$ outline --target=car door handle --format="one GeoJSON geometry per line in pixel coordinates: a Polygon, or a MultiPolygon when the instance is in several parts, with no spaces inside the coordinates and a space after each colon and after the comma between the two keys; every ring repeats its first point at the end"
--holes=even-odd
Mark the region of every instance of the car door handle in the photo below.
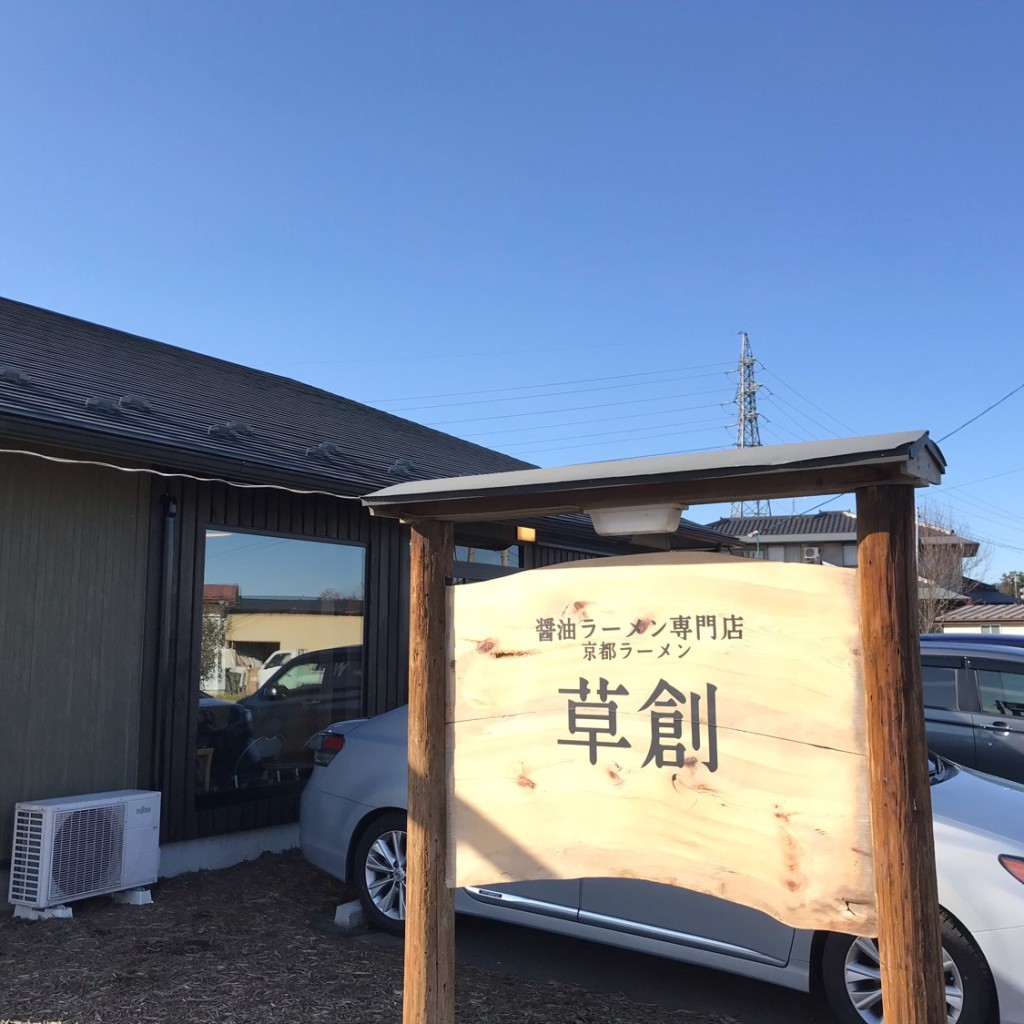
{"type": "Polygon", "coordinates": [[[1002,734],[1009,734],[1011,731],[1010,727],[1006,722],[998,721],[991,724],[981,726],[982,729],[995,732],[1002,734]]]}
{"type": "Polygon", "coordinates": [[[306,707],[313,707],[321,705],[324,702],[320,699],[312,698],[308,698],[303,701],[303,705],[306,707]]]}

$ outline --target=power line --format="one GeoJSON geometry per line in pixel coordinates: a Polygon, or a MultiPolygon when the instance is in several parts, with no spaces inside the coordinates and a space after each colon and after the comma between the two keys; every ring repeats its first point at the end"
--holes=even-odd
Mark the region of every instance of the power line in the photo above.
{"type": "MultiPolygon", "coordinates": [[[[679,377],[668,377],[661,375],[653,380],[635,381],[623,384],[605,385],[593,388],[576,388],[566,391],[556,391],[533,395],[520,395],[503,398],[482,398],[459,402],[444,402],[430,405],[416,406],[400,409],[388,410],[398,414],[440,408],[447,408],[475,405],[492,405],[498,402],[521,402],[545,398],[648,386],[652,384],[671,383],[725,374],[723,370],[718,372],[690,375],[679,377]]],[[[467,392],[471,394],[478,394],[482,392],[467,392]]],[[[622,379],[620,378],[604,378],[608,379],[622,379]]]]}
{"type": "Polygon", "coordinates": [[[817,420],[812,416],[799,409],[776,392],[766,388],[766,395],[772,398],[777,402],[790,408],[796,413],[825,432],[835,437],[841,436],[834,429],[824,424],[817,420]]]}
{"type": "Polygon", "coordinates": [[[1024,389],[1024,382],[1016,387],[997,401],[942,437],[938,439],[939,443],[954,435],[992,410],[1004,402],[1018,392],[1024,389]]]}
{"type": "Polygon", "coordinates": [[[940,498],[950,501],[962,502],[990,516],[996,516],[1001,519],[1005,520],[1006,524],[1016,527],[1020,521],[1020,513],[1006,509],[972,495],[947,492],[940,488],[937,493],[940,498]]]}
{"type": "MultiPolygon", "coordinates": [[[[688,367],[653,370],[627,374],[620,374],[598,377],[487,389],[476,389],[469,391],[416,396],[407,396],[399,398],[373,399],[369,401],[383,402],[418,401],[454,397],[463,397],[467,395],[480,395],[524,391],[542,387],[554,387],[588,383],[598,383],[610,380],[619,380],[643,376],[663,376],[670,373],[684,373],[688,371],[727,367],[731,364],[719,362],[688,367]]],[[[699,376],[709,376],[715,374],[703,374],[699,376]]]]}
{"type": "MultiPolygon", "coordinates": [[[[637,404],[637,399],[615,403],[600,403],[591,405],[545,410],[536,410],[514,413],[499,414],[492,416],[470,418],[469,422],[484,422],[499,419],[511,419],[520,418],[525,416],[534,417],[547,414],[559,414],[567,412],[584,411],[595,409],[610,408],[623,405],[631,406],[637,404]]],[[[696,406],[682,407],[676,411],[687,411],[721,407],[723,403],[718,402],[696,406]]],[[[434,428],[450,424],[467,422],[466,418],[453,420],[435,421],[424,425],[434,428]]],[[[663,396],[657,400],[667,401],[682,397],[694,397],[715,392],[699,392],[676,396],[663,396]]]]}
{"type": "Polygon", "coordinates": [[[1022,472],[1024,472],[1024,467],[1018,467],[1016,469],[1005,471],[972,481],[963,484],[947,487],[947,490],[957,490],[972,486],[981,483],[1022,472]]]}
{"type": "Polygon", "coordinates": [[[799,442],[807,440],[806,436],[802,436],[797,434],[788,428],[777,422],[771,419],[766,417],[762,414],[761,417],[762,422],[770,429],[769,433],[777,430],[782,431],[799,442]]]}
{"type": "Polygon", "coordinates": [[[698,448],[680,451],[676,449],[657,453],[646,453],[642,456],[635,456],[638,458],[650,458],[663,456],[710,452],[731,450],[735,446],[730,444],[698,448]]]}
{"type": "MultiPolygon", "coordinates": [[[[296,360],[298,359],[260,361],[260,367],[312,366],[319,365],[385,364],[390,365],[393,361],[392,356],[369,356],[363,358],[347,356],[337,358],[313,360],[296,360]]],[[[433,362],[448,361],[456,359],[479,359],[480,349],[457,352],[440,352],[435,349],[422,355],[404,354],[400,356],[402,363],[429,361],[433,362]]],[[[560,345],[550,345],[528,348],[515,344],[509,343],[502,348],[519,356],[537,353],[549,356],[568,353],[575,354],[579,352],[581,344],[571,343],[560,345]]],[[[626,344],[636,344],[618,341],[599,344],[586,343],[586,350],[590,352],[610,349],[623,350],[626,344]]],[[[690,341],[687,345],[694,347],[705,344],[703,341],[690,341]]]]}
{"type": "Polygon", "coordinates": [[[800,513],[802,515],[806,515],[838,500],[849,492],[844,492],[842,493],[831,497],[808,509],[807,509],[800,513]]]}
{"type": "Polygon", "coordinates": [[[768,367],[764,365],[762,361],[758,360],[758,364],[763,370],[797,395],[803,400],[816,409],[832,419],[852,435],[857,433],[857,431],[840,420],[832,413],[813,402],[768,367]]]}
{"type": "MultiPolygon", "coordinates": [[[[664,410],[659,410],[655,412],[648,411],[609,417],[602,417],[580,420],[574,420],[567,423],[557,425],[543,424],[532,424],[528,426],[502,428],[480,432],[460,433],[461,437],[465,439],[477,438],[497,435],[501,437],[511,434],[542,430],[560,429],[564,427],[568,428],[598,423],[604,424],[622,420],[626,420],[677,412],[682,410],[675,407],[664,410]]],[[[695,423],[714,422],[710,420],[690,421],[681,425],[691,425],[695,423]]]]}
{"type": "MultiPolygon", "coordinates": [[[[659,436],[661,432],[673,431],[677,434],[708,432],[716,427],[725,425],[715,422],[713,426],[699,426],[686,430],[680,430],[676,428],[691,425],[686,423],[668,424],[640,427],[608,432],[601,432],[578,435],[569,435],[559,438],[563,440],[592,439],[626,440],[618,435],[635,434],[654,431],[654,436],[659,436]]],[[[516,441],[500,446],[504,449],[515,446],[526,446],[526,450],[557,450],[555,449],[533,449],[531,446],[539,442],[535,441],[516,441]]]]}
{"type": "MultiPolygon", "coordinates": [[[[764,394],[766,402],[773,411],[786,419],[798,430],[803,433],[789,432],[800,441],[813,440],[817,438],[817,434],[809,430],[805,424],[800,422],[779,403],[777,397],[769,389],[765,389],[764,394]]],[[[762,419],[770,421],[762,412],[762,419]]]]}
{"type": "Polygon", "coordinates": [[[1024,546],[1015,545],[1000,541],[995,540],[992,538],[976,534],[969,538],[978,542],[1007,550],[1018,552],[1024,552],[1024,546]]]}
{"type": "MultiPolygon", "coordinates": [[[[528,454],[543,453],[592,447],[606,442],[599,441],[575,445],[553,447],[538,449],[533,449],[515,456],[519,458],[528,454]]],[[[667,452],[659,453],[672,455],[711,451],[725,450],[733,446],[728,445],[711,448],[702,447],[681,451],[677,449],[667,452]]],[[[634,456],[603,456],[599,461],[621,461],[628,458],[643,458],[654,457],[645,451],[643,454],[634,456]]]]}

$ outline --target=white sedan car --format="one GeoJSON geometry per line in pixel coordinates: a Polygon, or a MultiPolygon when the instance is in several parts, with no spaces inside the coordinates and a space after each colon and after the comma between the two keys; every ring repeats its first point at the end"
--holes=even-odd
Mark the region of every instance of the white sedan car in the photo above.
{"type": "MultiPolygon", "coordinates": [[[[880,1024],[884,1020],[877,945],[872,939],[796,930],[760,912],[704,894],[643,881],[582,878],[462,889],[456,895],[456,910],[668,957],[807,991],[819,980],[835,1013],[847,1024],[880,1024]]],[[[942,920],[948,1024],[1024,1024],[1024,786],[974,773],[935,757],[930,762],[938,880],[942,920]]],[[[315,769],[302,797],[301,847],[309,861],[356,887],[369,921],[381,929],[400,933],[405,913],[405,813],[407,797],[407,715],[404,707],[375,718],[336,724],[319,735],[315,769]]]]}

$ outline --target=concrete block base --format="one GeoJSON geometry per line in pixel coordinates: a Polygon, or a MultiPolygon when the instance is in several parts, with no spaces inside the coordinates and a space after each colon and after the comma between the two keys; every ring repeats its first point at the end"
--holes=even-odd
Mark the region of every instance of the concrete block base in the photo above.
{"type": "Polygon", "coordinates": [[[346,931],[353,931],[365,927],[366,921],[363,909],[358,900],[338,905],[335,912],[334,922],[336,926],[346,931]]]}
{"type": "Polygon", "coordinates": [[[73,917],[72,908],[63,905],[42,909],[32,908],[21,905],[14,905],[14,918],[35,921],[55,919],[69,919],[73,917]]]}
{"type": "Polygon", "coordinates": [[[147,888],[137,888],[112,894],[112,899],[114,903],[122,905],[135,906],[141,906],[153,904],[151,890],[147,888]]]}

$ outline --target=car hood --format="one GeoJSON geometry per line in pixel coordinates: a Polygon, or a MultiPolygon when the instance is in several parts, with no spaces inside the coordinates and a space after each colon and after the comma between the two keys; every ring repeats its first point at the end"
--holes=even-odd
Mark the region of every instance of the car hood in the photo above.
{"type": "Polygon", "coordinates": [[[956,827],[965,827],[974,831],[1009,840],[1016,847],[1024,849],[1024,785],[961,768],[931,787],[932,804],[934,817],[956,827]]]}

